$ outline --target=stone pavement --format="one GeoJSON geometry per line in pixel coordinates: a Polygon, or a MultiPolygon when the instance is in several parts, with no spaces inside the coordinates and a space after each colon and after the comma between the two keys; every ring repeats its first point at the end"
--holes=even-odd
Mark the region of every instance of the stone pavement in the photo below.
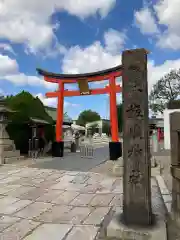
{"type": "Polygon", "coordinates": [[[54,169],[72,171],[81,171],[86,172],[107,160],[108,157],[106,156],[109,156],[109,147],[107,146],[103,146],[105,147],[100,147],[95,149],[94,153],[94,157],[90,159],[85,157],[83,158],[80,157],[80,153],[75,153],[65,152],[64,157],[62,158],[51,158],[51,161],[47,161],[43,162],[36,161],[35,163],[31,165],[31,167],[49,169],[54,169]]]}
{"type": "MultiPolygon", "coordinates": [[[[88,240],[101,239],[105,239],[106,227],[112,217],[115,210],[122,208],[123,193],[122,182],[122,178],[110,178],[105,175],[89,172],[62,171],[36,168],[20,167],[10,165],[0,166],[0,240],[34,240],[45,239],[59,240],[84,239],[88,240]]],[[[156,180],[152,178],[152,193],[153,211],[160,218],[165,218],[165,210],[156,180]]]]}

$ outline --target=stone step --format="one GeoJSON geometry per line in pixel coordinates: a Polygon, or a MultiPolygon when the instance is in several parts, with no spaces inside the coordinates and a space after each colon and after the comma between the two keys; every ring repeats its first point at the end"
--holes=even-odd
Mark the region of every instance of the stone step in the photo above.
{"type": "Polygon", "coordinates": [[[97,144],[104,143],[109,143],[109,141],[93,141],[94,145],[96,142],[97,144]]]}
{"type": "Polygon", "coordinates": [[[5,151],[4,153],[4,157],[7,158],[16,157],[20,157],[20,151],[19,150],[15,150],[13,151],[5,151]]]}
{"type": "Polygon", "coordinates": [[[11,156],[13,157],[5,157],[5,164],[8,164],[16,162],[22,160],[24,160],[24,156],[17,156],[19,157],[15,156],[11,156]]]}

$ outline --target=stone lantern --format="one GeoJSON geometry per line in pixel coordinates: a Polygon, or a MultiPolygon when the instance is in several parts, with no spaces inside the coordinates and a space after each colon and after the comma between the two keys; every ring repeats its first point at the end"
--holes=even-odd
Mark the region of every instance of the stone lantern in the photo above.
{"type": "Polygon", "coordinates": [[[6,127],[9,121],[8,122],[8,118],[9,114],[13,113],[15,111],[10,110],[7,106],[6,108],[4,97],[2,96],[0,96],[0,165],[1,165],[5,163],[5,159],[4,152],[6,148],[10,145],[10,140],[7,132],[6,131],[6,127]]]}

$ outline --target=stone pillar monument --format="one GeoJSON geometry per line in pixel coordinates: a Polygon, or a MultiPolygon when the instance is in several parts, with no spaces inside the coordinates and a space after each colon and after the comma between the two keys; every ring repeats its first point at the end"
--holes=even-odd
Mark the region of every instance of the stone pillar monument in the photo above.
{"type": "Polygon", "coordinates": [[[123,215],[124,221],[128,226],[130,224],[143,226],[152,224],[151,188],[151,170],[150,153],[149,132],[148,109],[148,98],[147,75],[147,51],[144,49],[137,49],[135,50],[130,50],[123,52],[122,58],[123,72],[122,78],[123,88],[123,149],[124,169],[123,186],[124,190],[123,209],[123,215]]]}
{"type": "Polygon", "coordinates": [[[172,185],[172,217],[180,227],[180,128],[179,124],[180,118],[180,112],[174,112],[170,114],[170,133],[171,153],[171,165],[172,185]]]}

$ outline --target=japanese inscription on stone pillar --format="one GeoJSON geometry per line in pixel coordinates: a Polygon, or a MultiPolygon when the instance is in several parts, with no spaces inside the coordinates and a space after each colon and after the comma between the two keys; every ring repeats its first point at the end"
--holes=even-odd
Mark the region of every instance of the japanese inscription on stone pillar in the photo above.
{"type": "Polygon", "coordinates": [[[147,76],[147,54],[145,49],[137,49],[135,50],[125,51],[122,56],[123,72],[122,78],[123,84],[123,147],[124,169],[124,177],[123,181],[124,191],[124,197],[123,212],[124,220],[127,224],[150,225],[152,221],[151,198],[151,186],[150,182],[151,174],[150,151],[149,144],[149,135],[148,112],[148,99],[147,76]]]}

